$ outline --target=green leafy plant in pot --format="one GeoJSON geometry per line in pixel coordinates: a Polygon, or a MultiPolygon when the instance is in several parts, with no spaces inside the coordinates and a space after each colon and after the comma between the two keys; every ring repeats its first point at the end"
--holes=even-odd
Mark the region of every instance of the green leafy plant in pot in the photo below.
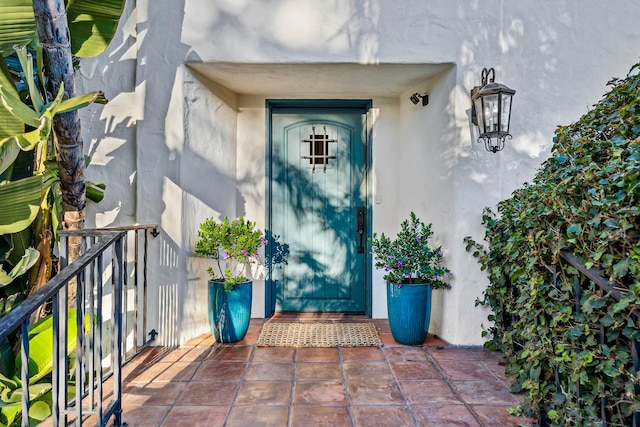
{"type": "Polygon", "coordinates": [[[397,342],[409,345],[422,344],[430,323],[432,289],[451,288],[445,281],[451,274],[450,270],[442,265],[442,246],[431,248],[428,241],[433,234],[431,224],[425,224],[412,211],[409,218],[401,223],[401,230],[393,241],[383,233],[379,235],[375,232],[369,240],[374,256],[376,268],[385,270],[384,278],[387,282],[387,303],[389,322],[392,335],[397,342]]]}
{"type": "Polygon", "coordinates": [[[201,223],[195,248],[197,254],[214,259],[213,265],[207,269],[210,276],[208,284],[209,321],[213,337],[219,342],[236,342],[243,339],[247,331],[251,315],[252,281],[247,279],[247,267],[259,262],[259,248],[267,243],[262,231],[256,228],[256,224],[241,216],[235,220],[229,220],[226,216],[220,223],[210,217],[201,223]]]}

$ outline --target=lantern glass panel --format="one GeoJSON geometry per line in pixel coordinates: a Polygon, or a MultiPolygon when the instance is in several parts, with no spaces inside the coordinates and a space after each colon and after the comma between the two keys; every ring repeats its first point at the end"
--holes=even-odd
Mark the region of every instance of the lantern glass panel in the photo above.
{"type": "Polygon", "coordinates": [[[482,97],[479,97],[474,100],[475,106],[475,112],[477,124],[479,128],[481,134],[486,132],[484,125],[485,125],[483,115],[483,108],[482,97]]]}
{"type": "Polygon", "coordinates": [[[509,133],[510,112],[511,108],[512,95],[503,93],[501,96],[501,114],[500,127],[501,127],[500,131],[505,133],[509,133]]]}
{"type": "Polygon", "coordinates": [[[483,97],[485,132],[495,132],[499,131],[498,103],[498,94],[484,95],[483,97]]]}

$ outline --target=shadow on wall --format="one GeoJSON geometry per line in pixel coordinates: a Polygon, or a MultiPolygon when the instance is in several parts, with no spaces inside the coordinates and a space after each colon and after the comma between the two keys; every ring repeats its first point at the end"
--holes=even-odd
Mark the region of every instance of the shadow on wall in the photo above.
{"type": "Polygon", "coordinates": [[[180,344],[183,312],[183,302],[186,262],[180,230],[182,198],[180,179],[181,155],[183,144],[181,80],[180,68],[183,58],[191,53],[190,47],[180,41],[184,22],[185,0],[164,2],[161,8],[148,5],[147,9],[137,14],[138,18],[146,13],[146,20],[139,20],[136,24],[138,39],[136,78],[137,101],[142,109],[136,123],[136,220],[141,223],[159,223],[161,233],[156,263],[157,268],[151,271],[149,276],[150,290],[149,307],[157,309],[158,345],[173,346],[180,344]],[[169,120],[169,116],[177,116],[177,120],[169,120]],[[154,46],[163,46],[160,51],[154,46]]]}
{"type": "Polygon", "coordinates": [[[226,58],[230,61],[273,62],[280,52],[284,54],[297,53],[300,61],[314,61],[319,54],[323,61],[332,62],[340,59],[350,61],[356,58],[361,63],[378,63],[380,45],[378,28],[381,14],[380,0],[372,0],[319,2],[314,0],[283,0],[266,2],[256,1],[234,1],[224,0],[211,4],[207,3],[207,16],[212,19],[203,19],[202,2],[187,3],[186,20],[191,26],[183,35],[182,40],[191,45],[194,51],[206,56],[205,61],[213,61],[217,58],[226,58]],[[242,50],[238,49],[237,40],[242,40],[242,50]],[[212,39],[211,34],[224,35],[212,39]]]}
{"type": "MultiPolygon", "coordinates": [[[[91,140],[87,151],[93,158],[93,163],[88,169],[89,179],[107,182],[106,197],[100,204],[89,208],[95,212],[99,226],[128,225],[135,223],[156,223],[160,225],[159,243],[150,248],[148,280],[149,286],[148,305],[151,311],[147,329],[156,328],[159,332],[158,343],[165,345],[177,345],[180,341],[180,321],[183,308],[181,303],[184,292],[185,257],[182,251],[183,242],[176,238],[175,226],[180,224],[180,213],[167,215],[170,207],[181,205],[180,174],[183,139],[182,121],[178,120],[179,126],[171,126],[173,116],[180,117],[182,105],[180,68],[185,57],[193,55],[190,47],[180,42],[182,32],[185,0],[174,0],[165,4],[162,8],[149,8],[147,20],[136,22],[144,13],[136,9],[136,2],[127,2],[117,36],[103,55],[83,62],[80,72],[92,82],[102,83],[110,103],[101,108],[99,127],[87,119],[82,131],[97,134],[91,140]],[[168,50],[159,51],[151,45],[151,39],[168,50]]],[[[189,169],[202,176],[217,169],[209,164],[191,164],[189,169]]],[[[214,174],[216,181],[231,183],[233,178],[214,174]]],[[[97,115],[95,108],[87,109],[90,119],[97,115]]]]}
{"type": "Polygon", "coordinates": [[[137,118],[135,84],[137,61],[135,50],[137,36],[135,25],[135,2],[126,2],[118,30],[105,52],[97,57],[83,59],[77,73],[83,78],[76,78],[79,94],[99,89],[104,91],[109,102],[105,105],[94,105],[80,110],[84,150],[91,158],[91,162],[86,171],[87,180],[108,183],[104,198],[99,204],[87,203],[86,227],[118,225],[129,225],[135,222],[135,193],[130,190],[135,184],[135,125],[137,118]]]}
{"type": "MultiPolygon", "coordinates": [[[[289,219],[298,224],[309,224],[313,230],[330,233],[331,254],[341,260],[354,260],[356,255],[355,238],[349,225],[354,215],[354,207],[350,204],[343,205],[344,201],[324,189],[322,180],[314,179],[310,168],[302,168],[295,166],[283,155],[271,155],[273,178],[273,200],[286,200],[289,206],[296,207],[288,212],[294,216],[289,219]]],[[[283,308],[284,288],[283,279],[286,275],[290,283],[295,285],[295,291],[298,298],[304,295],[313,296],[317,294],[318,277],[322,282],[326,292],[340,294],[344,284],[336,280],[336,271],[331,271],[340,267],[342,263],[324,259],[321,255],[315,254],[313,244],[305,248],[299,234],[303,232],[296,229],[296,235],[290,235],[288,239],[299,242],[295,247],[290,247],[290,241],[284,240],[283,236],[278,235],[275,248],[271,248],[273,258],[273,287],[276,293],[274,303],[283,308]],[[291,268],[286,268],[291,263],[291,268]]],[[[364,165],[352,165],[354,177],[365,174],[361,169],[364,165]]],[[[318,171],[315,176],[323,174],[318,171]]]]}
{"type": "Polygon", "coordinates": [[[137,222],[160,223],[162,241],[157,262],[158,268],[150,277],[151,289],[156,290],[155,301],[150,298],[149,304],[157,309],[159,344],[172,346],[180,344],[184,330],[192,330],[202,308],[198,302],[207,300],[197,297],[201,287],[191,286],[188,258],[191,246],[191,235],[194,229],[191,199],[210,210],[232,214],[228,209],[235,206],[238,197],[233,167],[227,166],[235,164],[235,135],[225,132],[225,120],[234,120],[233,116],[224,115],[208,94],[199,95],[199,87],[193,87],[184,72],[184,61],[200,61],[199,55],[183,38],[186,1],[176,0],[162,4],[163,8],[149,7],[147,19],[137,23],[137,33],[144,36],[139,43],[136,87],[144,98],[138,100],[144,108],[136,124],[137,222]],[[194,100],[205,101],[205,108],[192,108],[194,100]]]}
{"type": "MultiPolygon", "coordinates": [[[[454,124],[462,133],[451,150],[450,157],[456,159],[458,175],[455,180],[456,206],[458,212],[455,237],[459,239],[468,234],[482,241],[482,209],[486,206],[493,206],[532,178],[540,165],[550,154],[555,126],[572,122],[571,117],[577,110],[581,114],[587,106],[580,103],[591,97],[596,103],[605,83],[611,76],[607,70],[618,68],[615,60],[624,51],[629,35],[594,32],[594,21],[600,28],[607,19],[619,19],[618,27],[622,28],[628,12],[608,13],[595,1],[590,8],[578,8],[569,4],[537,5],[535,13],[527,14],[528,5],[500,1],[499,9],[493,18],[479,12],[480,2],[470,2],[465,9],[460,8],[458,17],[464,20],[469,28],[458,52],[458,84],[451,94],[452,117],[462,117],[462,111],[466,112],[465,122],[454,124]],[[495,67],[497,81],[515,89],[510,129],[513,139],[507,142],[504,150],[496,154],[486,152],[482,144],[477,144],[477,129],[470,124],[470,89],[480,83],[480,74],[483,67],[495,67]],[[593,66],[593,56],[602,55],[600,66],[593,66]]],[[[465,252],[458,240],[453,256],[458,267],[455,272],[460,276],[468,272],[469,283],[478,294],[468,291],[461,300],[446,301],[447,311],[461,313],[479,309],[474,307],[473,299],[480,295],[487,282],[475,259],[465,252]]]]}
{"type": "Polygon", "coordinates": [[[492,190],[485,205],[491,205],[504,198],[533,177],[538,167],[550,154],[555,126],[571,123],[575,115],[589,108],[589,101],[578,101],[590,98],[596,103],[604,88],[604,83],[614,75],[609,73],[623,65],[622,72],[626,71],[626,65],[615,61],[601,61],[599,66],[592,66],[593,55],[605,51],[614,59],[617,51],[624,51],[629,35],[609,33],[605,36],[593,31],[593,22],[622,21],[631,20],[622,10],[619,14],[611,13],[607,6],[594,2],[590,8],[577,8],[572,4],[536,5],[536,13],[528,13],[529,6],[501,2],[493,17],[481,11],[482,2],[472,2],[458,10],[458,18],[463,20],[468,28],[467,35],[460,43],[458,55],[459,73],[463,84],[456,88],[453,98],[464,105],[467,115],[470,116],[469,90],[479,84],[482,67],[495,68],[497,81],[515,89],[511,125],[512,140],[507,141],[505,150],[494,156],[485,154],[482,145],[477,143],[477,129],[468,123],[469,134],[461,140],[460,153],[465,154],[460,160],[469,182],[482,184],[492,190]]]}
{"type": "Polygon", "coordinates": [[[157,345],[168,346],[176,346],[180,344],[180,323],[178,320],[182,314],[180,283],[167,280],[165,278],[175,277],[181,261],[180,249],[165,233],[161,233],[159,237],[160,241],[158,258],[157,263],[152,263],[158,266],[149,276],[149,283],[152,285],[150,289],[155,289],[154,284],[159,284],[156,297],[158,301],[154,301],[150,298],[148,302],[149,306],[158,308],[157,331],[159,334],[157,340],[157,345]]]}

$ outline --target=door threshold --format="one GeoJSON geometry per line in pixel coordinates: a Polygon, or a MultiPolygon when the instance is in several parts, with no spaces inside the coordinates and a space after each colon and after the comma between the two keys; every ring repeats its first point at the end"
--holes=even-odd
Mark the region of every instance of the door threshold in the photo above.
{"type": "Polygon", "coordinates": [[[372,320],[363,313],[341,312],[304,312],[282,311],[274,313],[270,320],[298,320],[302,321],[307,320],[341,321],[349,320],[350,321],[364,321],[372,320]]]}

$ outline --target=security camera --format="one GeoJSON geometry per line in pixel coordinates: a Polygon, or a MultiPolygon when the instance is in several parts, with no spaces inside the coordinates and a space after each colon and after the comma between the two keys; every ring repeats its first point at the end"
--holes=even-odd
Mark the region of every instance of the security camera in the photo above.
{"type": "Polygon", "coordinates": [[[428,94],[426,94],[422,95],[418,93],[414,93],[414,94],[410,96],[410,99],[413,104],[416,105],[422,100],[422,106],[424,106],[428,105],[429,99],[428,94]]]}

